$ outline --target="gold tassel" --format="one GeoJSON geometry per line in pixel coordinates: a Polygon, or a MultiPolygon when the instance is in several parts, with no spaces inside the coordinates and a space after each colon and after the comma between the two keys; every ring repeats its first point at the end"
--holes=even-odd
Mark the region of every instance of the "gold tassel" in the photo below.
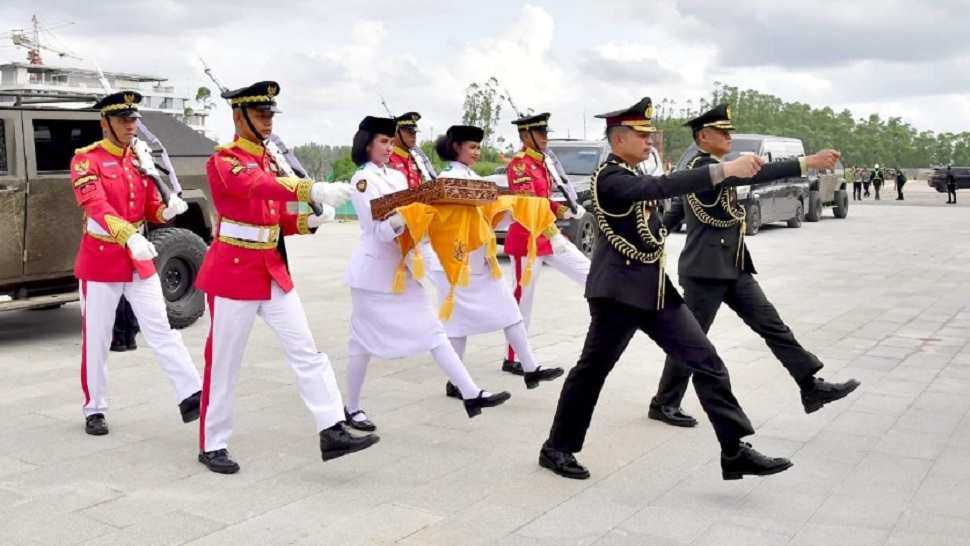
{"type": "Polygon", "coordinates": [[[497,242],[494,233],[488,243],[487,252],[487,258],[492,276],[494,279],[498,279],[502,278],[502,274],[497,257],[497,242]]]}
{"type": "Polygon", "coordinates": [[[528,286],[531,282],[532,273],[533,273],[534,258],[531,257],[527,259],[526,266],[521,276],[519,285],[524,288],[528,286]]]}
{"type": "Polygon", "coordinates": [[[442,321],[448,321],[452,316],[454,308],[455,287],[453,284],[450,288],[448,295],[440,307],[439,312],[439,319],[442,321]]]}
{"type": "Polygon", "coordinates": [[[457,285],[461,287],[468,287],[470,284],[470,266],[467,262],[463,263],[459,273],[457,285]]]}
{"type": "Polygon", "coordinates": [[[392,292],[396,294],[400,294],[404,293],[406,285],[406,268],[403,256],[395,273],[392,288],[392,292]]]}
{"type": "Polygon", "coordinates": [[[412,272],[415,279],[419,281],[423,279],[425,273],[424,268],[423,257],[419,250],[417,244],[412,251],[412,257],[411,261],[412,265],[412,272]]]}

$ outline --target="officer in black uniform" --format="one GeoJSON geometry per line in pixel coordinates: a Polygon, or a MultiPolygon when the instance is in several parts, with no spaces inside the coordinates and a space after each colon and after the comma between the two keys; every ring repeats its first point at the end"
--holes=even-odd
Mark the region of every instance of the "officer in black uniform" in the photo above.
{"type": "Polygon", "coordinates": [[[956,181],[955,177],[952,172],[952,166],[948,164],[945,175],[945,180],[948,198],[947,204],[956,204],[956,181]]]}
{"type": "MultiPolygon", "coordinates": [[[[736,312],[748,326],[758,333],[800,386],[802,402],[806,413],[814,412],[825,404],[844,397],[859,386],[855,379],[836,385],[814,376],[823,366],[817,357],[804,349],[767,299],[754,277],[755,269],[743,239],[745,228],[745,209],[737,203],[735,186],[761,184],[784,178],[804,176],[808,169],[831,170],[840,156],[835,150],[824,150],[811,156],[766,164],[755,177],[730,177],[715,188],[689,194],[675,200],[663,220],[665,226],[680,225],[686,217],[687,238],[679,260],[679,281],[685,293],[686,303],[704,331],[708,332],[722,301],[736,312]]],[[[730,131],[734,130],[728,105],[721,105],[686,123],[692,129],[699,152],[687,165],[692,168],[719,164],[722,157],[730,151],[731,142],[730,131]]],[[[650,405],[649,417],[675,426],[690,427],[697,425],[696,420],[679,409],[692,371],[675,357],[668,356],[658,390],[650,405]]]]}
{"type": "Polygon", "coordinates": [[[744,475],[766,475],[780,472],[792,466],[787,459],[766,457],[739,439],[753,433],[752,426],[732,393],[727,369],[665,273],[665,230],[655,212],[658,200],[679,194],[709,190],[730,177],[755,175],[762,163],[760,158],[749,156],[670,175],[638,176],[635,166],[649,156],[653,109],[648,97],[630,108],[596,116],[605,119],[612,153],[592,177],[593,212],[600,230],[584,292],[592,315],[581,358],[565,380],[549,436],[540,451],[539,464],[566,478],[587,479],[590,472],[576,460],[574,453],[581,451],[598,397],[607,376],[637,330],[642,330],[664,350],[695,370],[694,381],[696,392],[712,423],[722,449],[721,465],[723,479],[739,479],[744,475]]]}
{"type": "Polygon", "coordinates": [[[882,185],[884,181],[884,175],[879,165],[880,164],[875,164],[874,168],[870,175],[870,181],[874,188],[875,194],[875,200],[881,200],[881,195],[880,193],[882,185]]]}

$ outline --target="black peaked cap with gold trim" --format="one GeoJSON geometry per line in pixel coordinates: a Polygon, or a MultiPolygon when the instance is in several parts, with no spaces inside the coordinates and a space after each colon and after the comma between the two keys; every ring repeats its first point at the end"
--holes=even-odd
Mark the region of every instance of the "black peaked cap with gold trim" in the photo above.
{"type": "Polygon", "coordinates": [[[398,128],[408,128],[417,130],[417,122],[421,119],[421,115],[417,112],[408,112],[394,118],[398,128]]]}
{"type": "Polygon", "coordinates": [[[730,105],[726,104],[721,104],[696,117],[688,121],[683,125],[691,128],[694,134],[704,128],[709,127],[730,131],[735,130],[731,117],[730,105]]]}
{"type": "Polygon", "coordinates": [[[652,118],[654,114],[654,109],[650,97],[644,97],[631,107],[602,114],[596,115],[595,118],[605,119],[607,128],[618,126],[624,126],[640,132],[651,133],[657,131],[652,122],[652,118]]]}
{"type": "Polygon", "coordinates": [[[397,124],[396,120],[392,118],[386,118],[371,116],[366,116],[360,123],[358,129],[373,134],[380,134],[392,137],[395,135],[397,124]]]}
{"type": "Polygon", "coordinates": [[[138,105],[142,100],[142,95],[135,91],[122,91],[107,95],[98,101],[93,107],[98,110],[105,116],[113,116],[138,119],[142,117],[138,110],[138,105]]]}
{"type": "Polygon", "coordinates": [[[448,128],[446,135],[453,141],[458,143],[467,141],[480,142],[484,139],[484,129],[475,126],[465,125],[455,125],[448,128]]]}
{"type": "Polygon", "coordinates": [[[512,124],[517,126],[520,131],[529,129],[549,131],[548,122],[551,115],[549,112],[541,113],[522,117],[511,122],[512,124]]]}
{"type": "Polygon", "coordinates": [[[248,108],[273,112],[278,113],[282,112],[277,107],[276,97],[280,94],[280,87],[278,83],[274,81],[261,81],[246,87],[234,90],[229,90],[222,93],[222,98],[227,99],[233,108],[248,108]]]}

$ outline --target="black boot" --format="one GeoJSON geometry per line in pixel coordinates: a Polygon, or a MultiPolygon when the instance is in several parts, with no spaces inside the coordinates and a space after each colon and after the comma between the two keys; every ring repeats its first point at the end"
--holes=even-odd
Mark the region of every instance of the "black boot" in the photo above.
{"type": "Polygon", "coordinates": [[[356,430],[367,432],[371,432],[376,430],[376,425],[367,418],[366,414],[363,410],[359,410],[352,412],[350,412],[344,407],[345,416],[347,425],[356,430]],[[361,420],[355,420],[354,417],[358,415],[364,415],[365,418],[361,420]]]}
{"type": "Polygon", "coordinates": [[[179,403],[179,408],[182,417],[183,423],[189,423],[198,419],[200,414],[200,408],[201,390],[191,395],[179,403]]]}
{"type": "Polygon", "coordinates": [[[517,361],[511,361],[507,358],[503,360],[503,363],[500,369],[504,372],[507,372],[516,375],[523,375],[524,373],[521,363],[517,361]]]}
{"type": "Polygon", "coordinates": [[[682,408],[671,406],[661,406],[651,403],[647,418],[660,421],[672,426],[683,427],[688,428],[697,426],[698,422],[695,418],[683,412],[682,408]]]}
{"type": "Polygon", "coordinates": [[[860,382],[854,379],[841,383],[830,383],[821,378],[813,378],[813,382],[809,388],[802,388],[801,397],[805,413],[811,413],[820,409],[825,405],[829,403],[843,398],[855,390],[860,386],[860,382]]]}
{"type": "Polygon", "coordinates": [[[128,350],[128,344],[123,340],[119,340],[113,338],[110,346],[109,350],[113,352],[124,352],[128,350]]]}
{"type": "Polygon", "coordinates": [[[198,453],[198,461],[206,466],[212,472],[223,474],[234,474],[240,470],[240,466],[235,461],[231,459],[226,449],[220,449],[212,451],[198,453]]]}
{"type": "Polygon", "coordinates": [[[339,423],[329,428],[323,430],[319,432],[320,447],[322,458],[325,461],[333,459],[365,449],[375,444],[379,441],[379,436],[373,434],[369,434],[362,436],[356,436],[352,435],[344,428],[343,423],[339,423]]]}
{"type": "Polygon", "coordinates": [[[127,337],[127,350],[132,351],[137,349],[137,345],[136,340],[137,330],[132,330],[127,337]]]}
{"type": "Polygon", "coordinates": [[[502,404],[511,398],[510,392],[504,391],[484,396],[485,391],[481,390],[476,398],[466,399],[463,402],[469,418],[479,415],[482,408],[498,406],[502,404]]]}
{"type": "Polygon", "coordinates": [[[101,435],[107,435],[109,431],[104,414],[100,413],[96,413],[86,417],[85,432],[90,435],[100,436],[101,435]]]}
{"type": "Polygon", "coordinates": [[[455,385],[448,381],[446,384],[445,392],[447,397],[456,398],[454,399],[462,400],[462,396],[459,390],[455,385]]]}
{"type": "Polygon", "coordinates": [[[584,480],[590,477],[589,470],[579,463],[572,453],[552,448],[547,440],[543,445],[540,451],[539,458],[539,465],[550,470],[559,475],[567,478],[584,480]]]}
{"type": "Polygon", "coordinates": [[[741,442],[739,451],[734,456],[727,456],[722,452],[721,458],[722,476],[724,480],[734,480],[741,479],[745,475],[764,476],[779,473],[794,465],[788,459],[767,457],[756,450],[749,443],[741,442]]]}
{"type": "Polygon", "coordinates": [[[559,377],[564,373],[563,369],[558,367],[554,368],[544,369],[538,366],[533,372],[523,372],[524,379],[527,389],[533,389],[538,387],[539,383],[545,381],[550,381],[559,377]]]}

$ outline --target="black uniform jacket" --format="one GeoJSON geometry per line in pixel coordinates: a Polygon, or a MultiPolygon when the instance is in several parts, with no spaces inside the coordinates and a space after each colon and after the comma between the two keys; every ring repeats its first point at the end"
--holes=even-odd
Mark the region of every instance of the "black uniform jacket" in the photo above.
{"type": "MultiPolygon", "coordinates": [[[[671,208],[664,214],[663,223],[669,228],[680,225],[686,218],[687,238],[679,260],[678,275],[684,277],[731,280],[737,279],[740,272],[757,273],[742,237],[741,224],[725,227],[717,227],[701,222],[685,197],[674,199],[671,208]]],[[[705,205],[716,205],[702,209],[710,216],[718,220],[730,220],[729,216],[721,204],[722,192],[731,192],[730,198],[734,201],[735,186],[765,184],[778,179],[801,176],[801,165],[798,159],[766,163],[756,176],[749,178],[728,177],[715,188],[696,193],[697,199],[705,205]]],[[[719,162],[708,153],[699,152],[689,164],[693,169],[719,162]]]]}
{"type": "MultiPolygon", "coordinates": [[[[644,242],[644,234],[638,230],[637,209],[641,210],[650,234],[660,240],[662,224],[657,216],[652,202],[681,194],[712,189],[712,182],[709,166],[660,176],[641,176],[623,164],[622,160],[611,154],[592,181],[599,209],[593,212],[605,221],[614,233],[643,253],[657,250],[644,242]]],[[[682,302],[677,292],[660,268],[662,262],[646,263],[627,257],[616,249],[601,229],[594,249],[585,292],[585,298],[605,298],[650,311],[658,310],[660,281],[666,290],[666,305],[682,302]]]]}

